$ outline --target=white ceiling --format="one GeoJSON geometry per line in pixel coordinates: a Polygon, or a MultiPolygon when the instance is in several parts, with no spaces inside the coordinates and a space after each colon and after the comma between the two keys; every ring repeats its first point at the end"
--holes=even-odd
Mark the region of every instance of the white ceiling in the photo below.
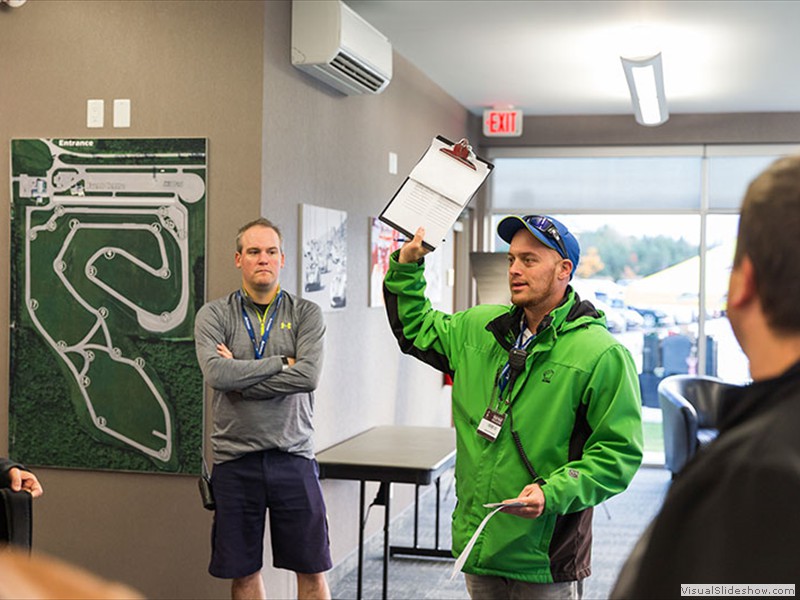
{"type": "Polygon", "coordinates": [[[403,0],[346,0],[347,4],[391,40],[394,49],[475,114],[491,106],[513,106],[532,116],[632,114],[629,92],[619,58],[632,29],[645,26],[662,52],[666,96],[671,114],[750,112],[800,112],[800,1],[685,1],[403,0]]]}

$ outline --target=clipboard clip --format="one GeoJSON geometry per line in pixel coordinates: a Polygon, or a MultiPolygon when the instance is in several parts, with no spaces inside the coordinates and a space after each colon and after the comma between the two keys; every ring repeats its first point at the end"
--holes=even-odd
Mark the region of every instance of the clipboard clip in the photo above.
{"type": "Polygon", "coordinates": [[[440,151],[452,157],[473,170],[477,170],[476,167],[469,159],[472,150],[466,138],[462,138],[458,143],[454,144],[452,149],[448,148],[440,148],[440,151]]]}

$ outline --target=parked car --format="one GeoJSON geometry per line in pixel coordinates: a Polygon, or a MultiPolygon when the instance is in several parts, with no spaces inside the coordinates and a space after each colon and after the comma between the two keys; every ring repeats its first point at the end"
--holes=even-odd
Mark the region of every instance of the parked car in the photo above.
{"type": "Polygon", "coordinates": [[[622,312],[613,308],[604,302],[596,299],[592,302],[596,308],[603,312],[606,318],[606,325],[610,333],[624,333],[627,329],[625,317],[622,312]]]}
{"type": "Polygon", "coordinates": [[[622,299],[612,299],[609,303],[612,308],[621,312],[625,319],[627,329],[629,330],[640,329],[644,324],[644,318],[640,313],[628,306],[626,306],[622,299]]]}
{"type": "Polygon", "coordinates": [[[660,309],[647,307],[631,307],[643,317],[644,326],[648,328],[663,327],[675,326],[675,320],[673,316],[660,309]]]}

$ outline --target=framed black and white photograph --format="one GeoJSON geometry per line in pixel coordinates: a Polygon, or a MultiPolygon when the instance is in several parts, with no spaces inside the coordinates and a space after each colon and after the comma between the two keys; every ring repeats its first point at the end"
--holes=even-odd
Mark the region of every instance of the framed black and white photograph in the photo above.
{"type": "Polygon", "coordinates": [[[343,309],[347,302],[347,270],[346,266],[347,232],[347,212],[302,203],[300,221],[302,252],[300,279],[301,283],[300,296],[316,303],[325,311],[334,311],[343,309]]]}

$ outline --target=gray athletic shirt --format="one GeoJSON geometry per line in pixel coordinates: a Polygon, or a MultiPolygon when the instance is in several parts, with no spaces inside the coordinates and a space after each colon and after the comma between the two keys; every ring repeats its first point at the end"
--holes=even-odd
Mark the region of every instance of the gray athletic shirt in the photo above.
{"type": "MultiPolygon", "coordinates": [[[[242,293],[234,292],[227,296],[207,303],[197,312],[195,323],[195,338],[197,358],[206,383],[211,389],[213,424],[211,438],[215,464],[229,461],[251,452],[269,449],[276,449],[313,459],[313,392],[317,386],[322,365],[325,327],[321,310],[316,304],[282,291],[282,298],[276,313],[262,359],[255,359],[255,349],[244,323],[242,312],[243,304],[252,323],[257,342],[261,341],[259,321],[254,303],[242,293]],[[233,352],[234,359],[221,358],[215,348],[221,341],[233,352]],[[281,354],[295,358],[297,363],[283,372],[281,354]]],[[[267,319],[275,309],[271,305],[267,319]]]]}

